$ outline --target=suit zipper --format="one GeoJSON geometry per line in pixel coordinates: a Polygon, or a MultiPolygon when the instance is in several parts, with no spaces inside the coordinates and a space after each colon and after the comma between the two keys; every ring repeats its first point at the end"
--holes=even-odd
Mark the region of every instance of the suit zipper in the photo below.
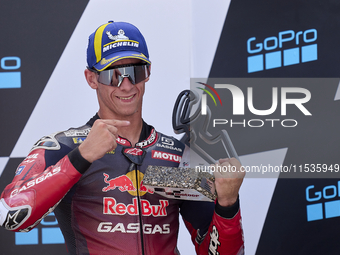
{"type": "Polygon", "coordinates": [[[139,211],[138,215],[140,224],[139,225],[140,231],[141,245],[142,251],[142,255],[145,255],[144,240],[143,229],[142,212],[140,196],[140,186],[139,188],[140,183],[139,181],[137,169],[136,164],[132,163],[132,166],[129,168],[132,168],[133,167],[135,171],[136,183],[137,195],[138,213],[139,211]]]}

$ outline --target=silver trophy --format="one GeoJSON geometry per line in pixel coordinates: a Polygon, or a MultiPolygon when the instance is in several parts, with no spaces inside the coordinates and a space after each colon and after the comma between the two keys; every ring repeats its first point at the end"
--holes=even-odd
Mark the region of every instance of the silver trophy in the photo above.
{"type": "MultiPolygon", "coordinates": [[[[212,145],[221,142],[225,151],[225,155],[229,158],[233,157],[239,160],[237,153],[226,130],[222,130],[213,135],[208,132],[208,125],[211,119],[211,112],[209,106],[207,106],[206,115],[200,115],[201,98],[196,91],[185,90],[180,93],[175,103],[172,119],[173,127],[176,134],[185,133],[181,140],[203,159],[209,164],[215,164],[217,160],[204,149],[204,145],[212,145]]],[[[157,193],[163,196],[170,198],[190,200],[213,201],[217,198],[214,182],[215,178],[209,171],[199,171],[199,167],[191,168],[185,168],[181,167],[177,168],[157,166],[149,166],[144,174],[143,184],[148,187],[153,189],[157,193]]]]}

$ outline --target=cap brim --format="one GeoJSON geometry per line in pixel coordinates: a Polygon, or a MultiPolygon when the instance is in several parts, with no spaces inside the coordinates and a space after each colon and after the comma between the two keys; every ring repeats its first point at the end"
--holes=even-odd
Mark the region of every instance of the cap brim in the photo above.
{"type": "Polygon", "coordinates": [[[139,52],[131,51],[120,51],[119,53],[115,53],[107,56],[104,58],[98,63],[93,66],[96,70],[101,71],[102,71],[112,64],[120,60],[129,58],[138,59],[139,59],[148,63],[151,64],[150,60],[143,54],[139,52]]]}

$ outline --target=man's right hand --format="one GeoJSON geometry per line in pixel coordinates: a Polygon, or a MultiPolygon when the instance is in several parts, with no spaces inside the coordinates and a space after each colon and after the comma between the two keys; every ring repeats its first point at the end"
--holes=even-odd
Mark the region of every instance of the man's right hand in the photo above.
{"type": "Polygon", "coordinates": [[[83,143],[79,146],[79,150],[83,158],[84,158],[91,163],[96,160],[101,158],[108,152],[114,150],[117,146],[116,140],[118,136],[118,128],[130,125],[129,121],[116,120],[104,119],[97,119],[94,123],[87,137],[83,143]]]}

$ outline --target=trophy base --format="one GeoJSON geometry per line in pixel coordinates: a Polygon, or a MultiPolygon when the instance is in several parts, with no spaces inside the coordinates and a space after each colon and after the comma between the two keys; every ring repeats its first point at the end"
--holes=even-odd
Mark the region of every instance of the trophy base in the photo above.
{"type": "Polygon", "coordinates": [[[153,166],[149,165],[144,175],[143,181],[143,185],[150,189],[153,189],[155,193],[159,194],[165,197],[175,199],[189,200],[208,201],[214,201],[217,197],[214,181],[215,179],[213,175],[207,172],[196,171],[194,168],[183,168],[181,167],[177,168],[173,167],[157,166],[153,166]]]}

